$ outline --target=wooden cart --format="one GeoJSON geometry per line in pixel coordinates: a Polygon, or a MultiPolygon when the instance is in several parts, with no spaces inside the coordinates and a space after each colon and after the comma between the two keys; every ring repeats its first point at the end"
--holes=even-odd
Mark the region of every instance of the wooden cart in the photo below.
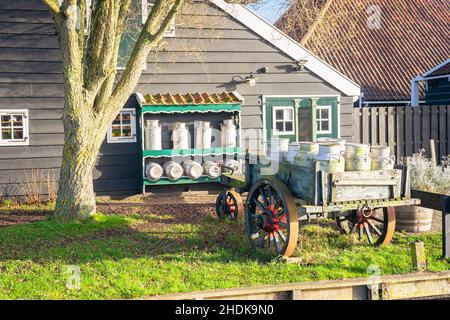
{"type": "Polygon", "coordinates": [[[357,232],[359,240],[375,246],[389,244],[395,231],[395,206],[419,205],[421,200],[411,198],[410,193],[409,169],[407,165],[399,166],[392,170],[367,171],[334,173],[325,173],[319,169],[319,163],[315,162],[312,167],[306,167],[295,164],[265,161],[246,158],[246,175],[222,174],[221,182],[226,188],[218,195],[216,203],[216,211],[220,219],[226,218],[237,219],[245,214],[246,231],[252,245],[270,251],[276,255],[291,256],[297,245],[300,219],[309,221],[313,219],[324,218],[334,219],[340,231],[346,234],[357,232]],[[242,193],[248,193],[245,206],[241,197],[242,193]]]}

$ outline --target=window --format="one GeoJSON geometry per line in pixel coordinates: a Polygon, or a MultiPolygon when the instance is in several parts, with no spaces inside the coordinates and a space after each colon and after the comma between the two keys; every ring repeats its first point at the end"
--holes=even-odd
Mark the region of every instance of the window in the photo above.
{"type": "Polygon", "coordinates": [[[331,106],[317,106],[316,109],[316,118],[317,130],[317,134],[327,134],[331,133],[331,106]]]}
{"type": "Polygon", "coordinates": [[[0,110],[0,145],[29,145],[28,126],[28,110],[0,110]]]}
{"type": "Polygon", "coordinates": [[[108,130],[107,137],[107,143],[115,143],[136,142],[136,126],[135,109],[123,109],[117,116],[108,130]]]}
{"type": "Polygon", "coordinates": [[[273,132],[275,135],[288,134],[294,134],[294,107],[285,107],[273,106],[273,132]]]}

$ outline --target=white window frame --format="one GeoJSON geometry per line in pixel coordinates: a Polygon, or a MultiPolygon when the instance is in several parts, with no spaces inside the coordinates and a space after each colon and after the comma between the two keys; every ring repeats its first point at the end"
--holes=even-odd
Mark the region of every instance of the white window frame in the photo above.
{"type": "Polygon", "coordinates": [[[23,117],[23,123],[22,127],[23,133],[23,139],[17,140],[19,139],[4,140],[3,141],[1,132],[2,128],[1,120],[0,122],[0,146],[24,146],[29,145],[29,121],[28,110],[24,109],[1,109],[0,112],[0,116],[5,115],[22,115],[23,117]]]}
{"type": "Polygon", "coordinates": [[[133,143],[137,142],[136,123],[136,110],[132,108],[125,108],[121,110],[119,114],[129,113],[130,115],[131,135],[133,136],[129,137],[113,137],[112,134],[112,123],[109,127],[107,133],[107,143],[133,143]]]}
{"type": "MultiPolygon", "coordinates": [[[[291,135],[295,134],[295,111],[293,106],[273,106],[272,109],[272,125],[273,135],[279,136],[280,135],[291,135]],[[276,122],[277,124],[276,115],[276,111],[278,111],[279,110],[291,110],[292,112],[292,131],[288,131],[278,132],[276,129],[276,122]]],[[[283,127],[285,127],[285,122],[291,120],[287,120],[283,119],[283,123],[284,123],[283,127]]],[[[283,117],[284,119],[284,114],[283,117]]]]}
{"type": "Polygon", "coordinates": [[[333,125],[332,121],[333,116],[332,115],[332,106],[328,105],[323,105],[325,106],[316,106],[316,131],[317,134],[331,134],[332,132],[332,125],[333,125]],[[320,124],[320,128],[321,126],[321,121],[323,121],[324,120],[328,120],[329,125],[328,130],[321,130],[320,131],[319,126],[317,123],[319,120],[320,124]],[[320,116],[320,118],[317,117],[317,111],[322,110],[324,109],[328,110],[328,119],[322,119],[321,116],[321,112],[319,112],[320,116]]]}

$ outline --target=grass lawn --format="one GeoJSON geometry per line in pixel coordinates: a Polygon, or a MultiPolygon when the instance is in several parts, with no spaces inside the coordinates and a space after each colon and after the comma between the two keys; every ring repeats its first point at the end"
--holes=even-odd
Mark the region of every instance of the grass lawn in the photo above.
{"type": "Polygon", "coordinates": [[[331,222],[302,226],[300,230],[300,242],[296,254],[304,259],[301,264],[287,264],[274,262],[262,252],[256,252],[248,247],[243,222],[219,222],[213,216],[212,205],[189,205],[177,209],[170,205],[153,206],[146,208],[132,206],[116,208],[98,206],[100,213],[87,222],[59,223],[51,218],[51,206],[0,206],[0,219],[23,216],[35,217],[45,213],[41,220],[26,224],[17,224],[0,228],[0,299],[69,299],[135,298],[150,295],[255,285],[368,276],[375,265],[384,274],[410,273],[409,241],[421,238],[425,243],[429,271],[450,270],[450,262],[441,259],[441,234],[431,234],[413,236],[397,233],[392,245],[384,248],[374,248],[356,243],[352,236],[340,235],[331,222]],[[79,267],[81,274],[80,289],[68,289],[66,283],[71,280],[68,266],[79,267]]]}

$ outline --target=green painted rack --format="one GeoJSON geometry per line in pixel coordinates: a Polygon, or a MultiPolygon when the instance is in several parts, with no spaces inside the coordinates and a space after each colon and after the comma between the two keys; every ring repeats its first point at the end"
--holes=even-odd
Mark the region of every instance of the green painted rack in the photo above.
{"type": "Polygon", "coordinates": [[[143,150],[143,157],[150,157],[155,158],[162,157],[185,156],[193,156],[198,155],[203,156],[210,155],[233,154],[241,153],[239,147],[234,148],[221,148],[199,149],[188,149],[176,150],[172,149],[158,150],[143,150]]]}
{"type": "Polygon", "coordinates": [[[167,185],[188,184],[207,183],[216,182],[220,182],[220,177],[216,178],[211,178],[207,176],[201,176],[201,177],[197,179],[193,179],[186,177],[181,177],[180,179],[176,180],[171,180],[165,177],[163,177],[156,181],[152,181],[148,179],[144,179],[144,185],[154,186],[157,185],[167,185]]]}
{"type": "MultiPolygon", "coordinates": [[[[143,176],[142,180],[143,188],[143,192],[145,195],[145,186],[153,186],[176,185],[188,184],[211,183],[216,183],[220,182],[220,178],[211,178],[207,176],[202,176],[197,179],[192,179],[184,176],[177,180],[171,180],[166,177],[162,177],[156,181],[152,181],[146,178],[145,173],[145,158],[155,158],[193,156],[206,156],[223,155],[227,154],[232,155],[237,155],[241,153],[241,147],[229,148],[191,149],[181,150],[168,149],[160,150],[144,150],[144,145],[143,128],[139,127],[139,133],[142,147],[141,151],[143,176]]],[[[240,120],[241,103],[213,103],[199,104],[167,105],[152,105],[146,104],[143,99],[140,103],[141,107],[139,111],[140,123],[141,127],[144,122],[144,114],[171,114],[194,113],[237,113],[238,120],[240,120]]]]}

